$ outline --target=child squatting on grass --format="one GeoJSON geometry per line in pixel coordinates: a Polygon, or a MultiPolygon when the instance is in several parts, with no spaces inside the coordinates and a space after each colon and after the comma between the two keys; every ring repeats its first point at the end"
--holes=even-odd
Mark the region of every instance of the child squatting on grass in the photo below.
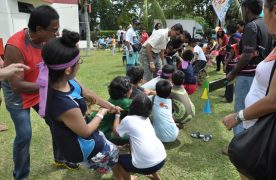
{"type": "Polygon", "coordinates": [[[185,76],[184,72],[178,70],[174,72],[172,78],[173,85],[170,96],[172,100],[173,114],[174,120],[175,118],[176,123],[184,124],[191,120],[195,115],[195,107],[191,100],[190,100],[189,96],[183,86],[185,76]]]}
{"type": "Polygon", "coordinates": [[[64,30],[62,36],[58,38],[50,40],[42,49],[42,56],[44,61],[38,65],[40,70],[38,80],[40,81],[40,112],[46,111],[45,117],[46,117],[52,122],[50,127],[53,138],[53,142],[57,147],[65,161],[76,163],[83,162],[87,163],[88,167],[96,170],[101,173],[105,173],[112,169],[118,160],[118,148],[106,139],[103,133],[97,129],[104,116],[109,110],[102,107],[97,114],[88,124],[85,120],[85,116],[87,108],[83,96],[84,89],[74,79],[77,73],[81,63],[79,50],[76,45],[80,38],[78,33],[64,30]],[[42,80],[45,86],[41,85],[42,80]]]}
{"type": "Polygon", "coordinates": [[[177,69],[180,70],[185,73],[184,87],[189,95],[193,94],[197,89],[197,82],[191,62],[191,61],[194,57],[194,54],[192,50],[185,50],[182,54],[183,61],[179,59],[177,59],[177,69]]]}
{"type": "Polygon", "coordinates": [[[153,100],[153,105],[152,116],[153,126],[157,137],[163,142],[172,142],[176,140],[179,132],[179,130],[173,118],[172,111],[172,101],[169,97],[171,93],[172,86],[170,82],[167,80],[160,80],[156,85],[156,91],[157,95],[153,97],[152,102],[153,100]]]}
{"type": "Polygon", "coordinates": [[[119,155],[119,164],[114,170],[114,172],[117,177],[121,175],[121,178],[125,180],[134,179],[136,178],[129,173],[137,173],[145,175],[150,175],[148,176],[152,179],[158,180],[162,178],[156,173],[165,165],[166,152],[164,147],[161,141],[157,137],[150,121],[149,116],[151,112],[152,108],[152,103],[146,95],[140,94],[135,97],[130,106],[129,115],[120,121],[120,115],[116,114],[114,122],[114,132],[118,134],[121,137],[128,135],[130,139],[131,149],[131,154],[119,155]]]}
{"type": "Polygon", "coordinates": [[[151,95],[155,95],[157,93],[153,90],[147,89],[140,87],[139,85],[141,82],[142,84],[144,71],[143,68],[140,66],[133,66],[135,67],[131,67],[127,72],[127,75],[130,79],[130,81],[132,85],[132,93],[130,97],[132,99],[134,99],[136,95],[141,94],[151,95]]]}
{"type": "MultiPolygon", "coordinates": [[[[132,100],[130,99],[129,98],[132,92],[132,86],[128,77],[118,76],[113,79],[108,87],[108,91],[110,96],[111,97],[107,100],[111,103],[122,108],[124,110],[121,113],[122,118],[126,115],[128,114],[130,104],[131,104],[132,100]]],[[[107,139],[117,145],[124,145],[129,143],[128,137],[120,137],[114,136],[113,131],[113,123],[115,116],[114,114],[110,114],[108,113],[103,119],[100,123],[99,128],[105,135],[107,139]]],[[[96,113],[95,112],[90,115],[88,119],[93,119],[91,118],[95,117],[96,113]]]]}

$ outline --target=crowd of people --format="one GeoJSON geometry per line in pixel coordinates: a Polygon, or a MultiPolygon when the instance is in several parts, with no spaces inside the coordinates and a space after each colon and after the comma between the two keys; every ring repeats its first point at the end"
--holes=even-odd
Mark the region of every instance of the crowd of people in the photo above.
{"type": "MultiPolygon", "coordinates": [[[[221,62],[228,82],[235,80],[235,85],[226,86],[224,97],[228,103],[234,101],[234,113],[224,117],[222,122],[228,130],[233,129],[234,136],[253,126],[259,118],[275,111],[274,92],[276,77],[272,77],[271,84],[269,80],[275,58],[271,34],[276,34],[275,20],[276,6],[276,0],[265,0],[264,5],[264,18],[259,17],[263,8],[263,2],[259,0],[244,0],[241,5],[245,22],[231,22],[226,28],[220,27],[216,28],[216,39],[211,39],[207,45],[202,45],[187,32],[181,24],[176,24],[170,28],[163,28],[159,22],[154,26],[154,31],[149,37],[144,28],[141,34],[137,33],[141,23],[138,18],[134,18],[126,31],[120,26],[117,34],[112,37],[111,43],[114,49],[117,43],[123,46],[124,51],[123,58],[126,62],[126,75],[114,77],[108,87],[109,99],[105,100],[81,84],[76,78],[81,62],[79,46],[80,34],[65,29],[59,35],[59,16],[55,9],[46,5],[39,6],[32,11],[29,20],[28,27],[14,34],[7,42],[3,56],[4,61],[0,58],[0,76],[7,109],[14,124],[16,134],[13,147],[14,179],[27,179],[30,172],[30,146],[32,135],[30,109],[34,109],[45,121],[49,128],[52,136],[54,165],[74,169],[78,168],[81,161],[89,168],[101,173],[112,171],[115,179],[135,179],[132,173],[147,175],[151,179],[162,179],[157,172],[165,165],[167,156],[164,143],[174,142],[178,137],[180,129],[195,116],[195,107],[189,96],[197,91],[198,85],[198,75],[210,62],[210,54],[216,59],[216,70],[221,71],[221,62]],[[88,113],[85,99],[91,103],[99,105],[100,109],[96,112],[88,113]]],[[[241,179],[248,179],[245,175],[241,174],[241,179]]],[[[0,124],[0,131],[4,127],[0,124]]],[[[227,147],[223,152],[227,154],[227,147]]]]}

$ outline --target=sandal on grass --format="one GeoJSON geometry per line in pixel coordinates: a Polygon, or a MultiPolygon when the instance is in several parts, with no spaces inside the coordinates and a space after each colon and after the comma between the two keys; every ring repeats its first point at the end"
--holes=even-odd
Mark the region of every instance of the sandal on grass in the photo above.
{"type": "Polygon", "coordinates": [[[8,129],[8,127],[6,125],[0,124],[0,132],[3,131],[9,130],[8,129]]]}
{"type": "Polygon", "coordinates": [[[200,139],[204,138],[204,135],[202,134],[199,133],[201,132],[193,132],[191,135],[191,137],[198,139],[200,139]]]}
{"type": "Polygon", "coordinates": [[[206,134],[205,136],[204,134],[203,140],[204,142],[208,142],[212,139],[212,135],[210,134],[206,134]]]}

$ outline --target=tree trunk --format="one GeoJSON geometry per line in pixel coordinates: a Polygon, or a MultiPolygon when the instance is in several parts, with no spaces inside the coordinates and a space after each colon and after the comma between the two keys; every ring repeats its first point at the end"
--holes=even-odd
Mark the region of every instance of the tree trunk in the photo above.
{"type": "Polygon", "coordinates": [[[90,43],[91,39],[90,36],[90,30],[89,19],[87,9],[87,0],[84,1],[84,7],[83,5],[84,11],[85,20],[86,32],[87,47],[86,50],[86,56],[90,56],[90,43]]]}

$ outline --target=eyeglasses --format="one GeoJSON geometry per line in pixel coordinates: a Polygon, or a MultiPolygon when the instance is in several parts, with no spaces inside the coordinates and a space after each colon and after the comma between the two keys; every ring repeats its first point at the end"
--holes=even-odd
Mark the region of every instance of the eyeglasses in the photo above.
{"type": "Polygon", "coordinates": [[[81,57],[77,63],[79,64],[82,64],[84,62],[82,58],[81,57]]]}

